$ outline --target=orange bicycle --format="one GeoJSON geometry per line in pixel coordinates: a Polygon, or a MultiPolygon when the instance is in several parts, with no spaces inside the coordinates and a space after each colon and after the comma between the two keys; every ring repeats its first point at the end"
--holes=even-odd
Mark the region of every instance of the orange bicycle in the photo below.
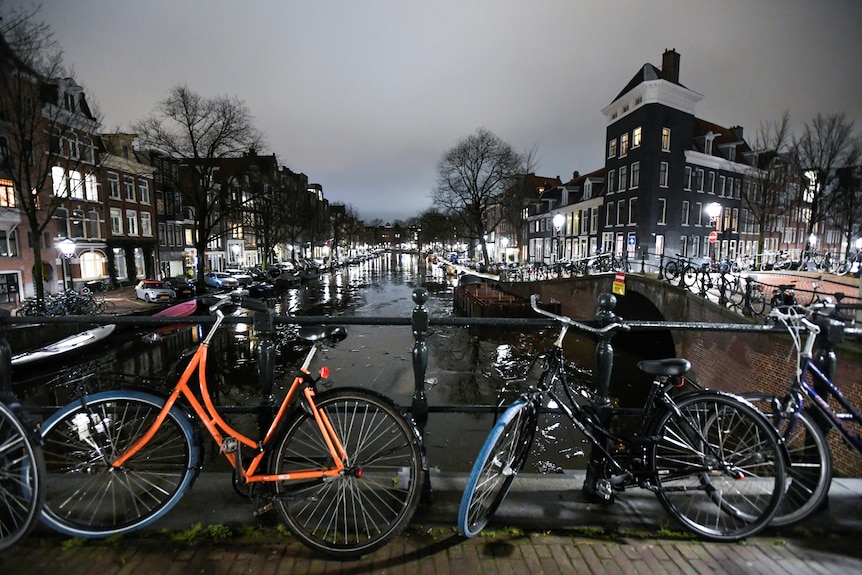
{"type": "MultiPolygon", "coordinates": [[[[47,475],[42,520],[60,532],[77,537],[103,537],[143,528],[166,514],[192,485],[202,466],[202,443],[196,420],[203,424],[233,469],[237,490],[257,500],[259,513],[275,507],[296,537],[312,549],[346,560],[374,551],[393,539],[410,521],[420,499],[425,462],[421,441],[411,420],[389,398],[362,388],[338,388],[317,394],[317,382],[329,374],[323,367],[317,379],[308,370],[321,342],[335,343],[347,336],[343,326],[301,327],[299,336],[312,345],[262,439],[256,441],[233,428],[219,414],[207,388],[206,365],[211,342],[225,318],[222,308],[229,299],[210,308],[217,318],[168,396],[135,389],[118,389],[85,395],[51,415],[42,426],[47,475]],[[194,393],[190,382],[197,371],[201,398],[194,393]]],[[[239,305],[260,313],[272,313],[259,300],[244,299],[239,305]]]]}

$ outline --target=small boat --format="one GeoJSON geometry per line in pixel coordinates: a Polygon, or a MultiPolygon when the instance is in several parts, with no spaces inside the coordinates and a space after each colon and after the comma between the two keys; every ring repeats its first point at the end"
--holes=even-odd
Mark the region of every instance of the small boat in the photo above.
{"type": "Polygon", "coordinates": [[[83,348],[104,339],[116,330],[116,324],[110,324],[93,328],[68,337],[56,342],[34,350],[13,355],[11,362],[13,366],[23,365],[50,358],[83,348]]]}
{"type": "Polygon", "coordinates": [[[181,317],[186,317],[194,314],[197,310],[197,299],[190,299],[160,311],[154,314],[154,317],[158,316],[181,317]]]}

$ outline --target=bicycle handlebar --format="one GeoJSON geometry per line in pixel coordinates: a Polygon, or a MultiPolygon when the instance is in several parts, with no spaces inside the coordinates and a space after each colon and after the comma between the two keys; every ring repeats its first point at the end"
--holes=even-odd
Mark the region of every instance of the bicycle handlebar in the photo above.
{"type": "Polygon", "coordinates": [[[621,329],[627,331],[631,328],[627,324],[615,321],[601,328],[593,327],[573,320],[569,317],[558,315],[538,307],[538,303],[539,299],[537,294],[532,294],[530,301],[531,307],[535,312],[555,320],[559,322],[593,334],[603,334],[614,330],[621,329]]]}

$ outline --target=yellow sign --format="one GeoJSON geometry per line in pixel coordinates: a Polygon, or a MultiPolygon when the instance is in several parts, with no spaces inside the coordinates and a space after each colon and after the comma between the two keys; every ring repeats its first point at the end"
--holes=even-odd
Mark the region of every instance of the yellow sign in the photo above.
{"type": "Polygon", "coordinates": [[[617,272],[614,280],[612,289],[612,293],[616,295],[625,295],[625,272],[617,272]]]}

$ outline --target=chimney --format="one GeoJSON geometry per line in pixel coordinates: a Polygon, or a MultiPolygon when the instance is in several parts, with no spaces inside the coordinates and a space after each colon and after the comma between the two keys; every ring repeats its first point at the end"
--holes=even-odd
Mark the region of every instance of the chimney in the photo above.
{"type": "Polygon", "coordinates": [[[662,73],[665,79],[674,83],[679,83],[680,59],[680,55],[673,49],[664,51],[662,59],[662,73]]]}
{"type": "Polygon", "coordinates": [[[730,128],[730,130],[738,142],[744,141],[743,140],[743,127],[739,126],[734,126],[730,128]]]}

